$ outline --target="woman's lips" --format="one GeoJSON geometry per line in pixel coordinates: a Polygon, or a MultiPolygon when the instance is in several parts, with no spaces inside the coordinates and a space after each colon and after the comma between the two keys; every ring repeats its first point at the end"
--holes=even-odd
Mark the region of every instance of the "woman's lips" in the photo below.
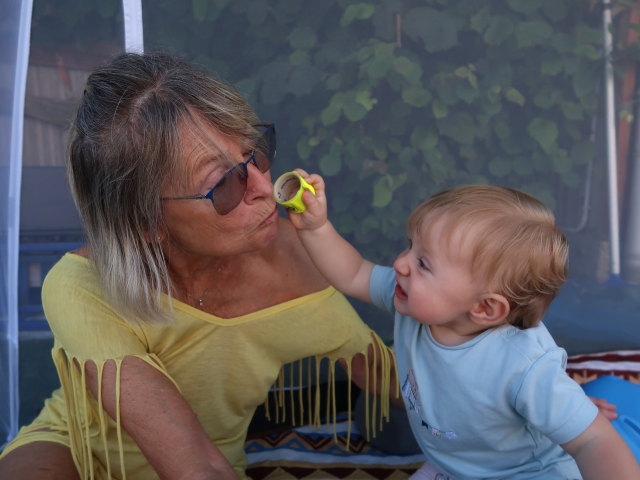
{"type": "Polygon", "coordinates": [[[258,225],[262,226],[260,227],[268,225],[272,223],[276,220],[278,213],[277,207],[274,203],[274,208],[272,212],[258,225]]]}

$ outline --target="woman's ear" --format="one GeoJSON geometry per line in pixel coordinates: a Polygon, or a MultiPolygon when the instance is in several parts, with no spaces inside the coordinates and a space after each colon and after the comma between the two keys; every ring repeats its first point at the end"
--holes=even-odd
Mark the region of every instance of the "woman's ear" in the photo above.
{"type": "Polygon", "coordinates": [[[486,327],[496,326],[502,324],[510,312],[510,307],[509,303],[505,297],[499,294],[487,294],[482,296],[478,302],[473,306],[469,313],[470,318],[473,322],[486,327]]]}

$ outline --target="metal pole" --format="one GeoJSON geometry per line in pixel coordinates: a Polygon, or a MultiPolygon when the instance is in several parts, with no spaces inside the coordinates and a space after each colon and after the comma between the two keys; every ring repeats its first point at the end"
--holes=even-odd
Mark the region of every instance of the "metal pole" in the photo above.
{"type": "Polygon", "coordinates": [[[640,104],[635,107],[635,121],[634,144],[632,148],[632,154],[629,169],[629,180],[627,192],[627,211],[625,215],[626,225],[623,242],[622,276],[626,283],[640,284],[640,120],[640,104]]]}
{"type": "Polygon", "coordinates": [[[620,277],[620,246],[618,190],[617,165],[616,130],[614,80],[612,62],[612,40],[611,27],[612,21],[610,0],[604,0],[603,19],[604,42],[605,79],[606,101],[606,128],[607,150],[608,184],[609,212],[609,228],[610,260],[611,276],[620,277]]]}
{"type": "Polygon", "coordinates": [[[0,438],[0,447],[17,434],[19,414],[19,395],[18,388],[19,368],[18,293],[17,289],[18,281],[19,236],[20,224],[20,204],[24,110],[27,74],[29,59],[31,22],[32,14],[32,0],[21,0],[5,6],[10,10],[14,6],[18,13],[15,65],[12,88],[13,96],[11,109],[10,140],[8,166],[6,252],[2,252],[2,256],[7,255],[7,258],[0,259],[0,263],[6,263],[6,292],[1,293],[6,297],[6,318],[0,319],[1,323],[7,321],[6,332],[7,362],[6,368],[8,388],[1,401],[7,406],[9,418],[1,420],[7,423],[6,438],[0,438]]]}
{"type": "Polygon", "coordinates": [[[123,0],[124,33],[125,41],[125,51],[129,52],[142,53],[144,52],[143,32],[142,9],[141,0],[123,0]]]}

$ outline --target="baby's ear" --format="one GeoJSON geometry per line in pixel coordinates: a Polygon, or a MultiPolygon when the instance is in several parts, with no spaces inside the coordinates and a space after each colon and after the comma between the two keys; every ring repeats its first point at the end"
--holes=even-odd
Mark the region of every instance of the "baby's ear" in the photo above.
{"type": "Polygon", "coordinates": [[[480,299],[472,308],[469,313],[470,317],[473,322],[486,327],[496,326],[503,323],[510,312],[510,307],[509,303],[505,297],[499,294],[485,294],[480,299]]]}

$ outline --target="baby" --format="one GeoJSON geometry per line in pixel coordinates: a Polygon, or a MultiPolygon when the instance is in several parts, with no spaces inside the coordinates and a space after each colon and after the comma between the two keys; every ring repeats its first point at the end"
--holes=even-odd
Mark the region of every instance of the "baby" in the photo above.
{"type": "Polygon", "coordinates": [[[579,386],[565,372],[566,352],[558,346],[540,320],[566,279],[567,239],[555,224],[552,212],[532,196],[512,189],[481,185],[463,186],[446,190],[425,201],[410,214],[407,225],[408,248],[399,254],[392,268],[376,265],[364,259],[333,227],[327,218],[325,190],[322,177],[297,170],[315,189],[315,196],[306,191],[302,197],[308,208],[304,213],[288,213],[304,245],[319,270],[341,292],[394,313],[394,346],[403,399],[414,435],[429,462],[412,478],[499,479],[640,479],[640,468],[626,443],[579,386]]]}

